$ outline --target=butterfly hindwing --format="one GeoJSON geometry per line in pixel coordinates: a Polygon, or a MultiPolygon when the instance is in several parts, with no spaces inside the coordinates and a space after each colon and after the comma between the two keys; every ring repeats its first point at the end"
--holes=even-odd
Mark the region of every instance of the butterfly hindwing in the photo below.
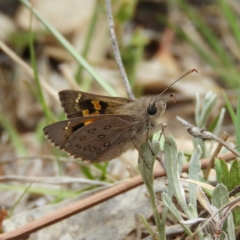
{"type": "Polygon", "coordinates": [[[129,136],[132,130],[135,119],[130,116],[118,115],[110,117],[106,118],[95,121],[90,124],[80,128],[71,135],[66,142],[65,146],[65,150],[76,158],[80,158],[83,160],[87,160],[90,162],[100,162],[109,160],[118,156],[122,153],[124,146],[128,143],[125,141],[131,142],[131,138],[129,136]],[[115,146],[115,148],[112,147],[115,146]]]}
{"type": "Polygon", "coordinates": [[[65,151],[76,158],[80,158],[83,160],[87,160],[97,162],[102,153],[111,150],[109,147],[119,141],[122,133],[127,133],[126,129],[131,129],[131,126],[137,121],[134,117],[127,115],[101,115],[97,116],[81,117],[57,122],[47,126],[43,130],[46,137],[52,144],[60,149],[65,151]],[[89,149],[83,149],[88,145],[93,146],[89,149]],[[92,148],[92,147],[96,147],[96,151],[92,148]]]}
{"type": "Polygon", "coordinates": [[[68,120],[60,121],[47,126],[43,129],[43,131],[47,139],[57,147],[61,149],[65,149],[65,144],[67,140],[74,132],[88,124],[103,118],[105,118],[108,116],[90,116],[92,117],[87,117],[75,118],[68,120]]]}
{"type": "Polygon", "coordinates": [[[115,114],[116,109],[120,106],[133,101],[132,99],[113,97],[103,96],[87,93],[81,91],[73,90],[64,90],[59,92],[59,98],[66,114],[67,114],[67,118],[86,117],[86,116],[106,114],[115,114]]]}

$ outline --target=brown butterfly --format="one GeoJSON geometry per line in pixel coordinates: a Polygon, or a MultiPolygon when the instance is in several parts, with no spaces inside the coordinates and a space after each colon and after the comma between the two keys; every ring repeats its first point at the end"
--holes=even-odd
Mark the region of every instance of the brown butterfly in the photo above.
{"type": "Polygon", "coordinates": [[[153,133],[161,129],[162,125],[161,120],[161,116],[165,113],[167,99],[161,98],[161,95],[175,83],[188,74],[196,70],[194,69],[189,71],[163,91],[160,95],[153,97],[143,97],[135,100],[117,97],[112,97],[97,95],[75,90],[64,90],[59,93],[59,98],[67,116],[68,120],[57,122],[45,127],[43,130],[46,137],[53,145],[65,151],[74,157],[91,163],[109,161],[119,156],[124,152],[129,149],[139,148],[142,143],[146,141],[153,133]]]}

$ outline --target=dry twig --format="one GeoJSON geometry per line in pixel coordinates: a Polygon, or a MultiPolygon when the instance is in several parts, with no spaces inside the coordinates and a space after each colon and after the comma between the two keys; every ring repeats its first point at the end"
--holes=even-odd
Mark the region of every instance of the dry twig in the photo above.
{"type": "Polygon", "coordinates": [[[203,141],[206,140],[212,140],[216,141],[221,144],[230,151],[237,156],[240,157],[240,153],[231,147],[224,141],[223,140],[212,133],[207,131],[203,129],[201,129],[195,126],[188,123],[188,122],[177,116],[176,118],[184,125],[190,135],[194,136],[193,137],[202,139],[203,141]]]}
{"type": "Polygon", "coordinates": [[[130,85],[128,79],[125,69],[122,62],[118,45],[114,28],[114,24],[112,12],[111,7],[111,0],[106,0],[106,6],[108,22],[109,29],[111,42],[112,44],[114,55],[124,84],[128,95],[130,99],[135,99],[135,98],[130,85]]]}

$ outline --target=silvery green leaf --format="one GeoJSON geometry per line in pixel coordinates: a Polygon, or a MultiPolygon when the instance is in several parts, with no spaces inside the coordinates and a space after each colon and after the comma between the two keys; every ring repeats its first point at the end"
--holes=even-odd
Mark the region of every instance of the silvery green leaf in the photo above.
{"type": "Polygon", "coordinates": [[[205,218],[196,218],[192,219],[183,221],[180,222],[187,225],[190,225],[202,222],[208,220],[205,218]]]}
{"type": "MultiPolygon", "coordinates": [[[[147,184],[153,185],[153,168],[155,161],[155,157],[152,153],[147,142],[143,144],[142,144],[140,148],[140,152],[138,161],[139,163],[139,168],[141,175],[143,178],[144,182],[147,186],[147,184]],[[143,157],[144,159],[141,158],[143,157]]],[[[157,154],[159,150],[159,146],[158,142],[154,141],[151,145],[152,151],[156,154],[157,154]]]]}
{"type": "Polygon", "coordinates": [[[199,127],[200,125],[200,107],[201,105],[200,100],[199,93],[196,93],[196,99],[195,114],[195,121],[197,126],[199,127]]]}
{"type": "MultiPolygon", "coordinates": [[[[194,152],[191,157],[189,167],[189,178],[197,181],[199,180],[199,176],[201,168],[201,166],[199,162],[202,152],[200,146],[197,146],[196,150],[194,152]]],[[[197,188],[196,184],[190,183],[189,184],[189,203],[191,203],[195,208],[197,207],[197,203],[196,196],[197,188]]]]}
{"type": "Polygon", "coordinates": [[[178,161],[178,166],[179,176],[182,172],[183,166],[184,155],[182,151],[178,151],[177,157],[178,161]]]}
{"type": "Polygon", "coordinates": [[[140,146],[140,152],[138,160],[139,164],[139,169],[142,177],[147,189],[149,196],[151,204],[154,217],[156,222],[158,233],[159,234],[158,239],[164,239],[165,237],[165,228],[163,224],[161,224],[161,221],[159,213],[157,207],[157,205],[155,193],[153,185],[154,178],[153,177],[153,168],[155,160],[155,158],[159,150],[159,143],[155,141],[151,142],[151,147],[152,151],[151,151],[147,142],[146,142],[140,146]],[[154,155],[152,153],[153,151],[154,155]]]}
{"type": "Polygon", "coordinates": [[[185,232],[189,235],[191,234],[191,230],[186,226],[183,224],[181,224],[181,221],[185,221],[184,220],[179,212],[180,211],[176,208],[171,199],[166,193],[162,193],[162,200],[164,204],[164,206],[168,208],[168,209],[171,213],[177,220],[182,226],[185,232]]]}
{"type": "Polygon", "coordinates": [[[225,113],[226,112],[225,108],[222,108],[217,122],[214,130],[213,131],[214,134],[217,135],[219,134],[222,128],[222,124],[224,119],[225,113]]]}
{"type": "Polygon", "coordinates": [[[224,204],[228,203],[229,199],[228,191],[226,187],[222,184],[218,184],[215,188],[212,194],[211,201],[212,205],[218,208],[222,207],[224,204]]]}
{"type": "Polygon", "coordinates": [[[189,218],[193,218],[193,217],[187,206],[185,198],[185,193],[179,179],[178,156],[176,144],[171,134],[167,134],[164,146],[165,163],[166,171],[168,177],[169,183],[169,187],[173,192],[184,212],[188,217],[189,218]]]}
{"type": "Polygon", "coordinates": [[[198,214],[196,206],[194,206],[190,203],[189,202],[188,207],[195,219],[196,217],[197,219],[198,214]]]}
{"type": "Polygon", "coordinates": [[[231,240],[235,240],[235,226],[232,214],[231,213],[228,217],[227,222],[227,231],[228,239],[231,240]]]}
{"type": "Polygon", "coordinates": [[[210,90],[205,96],[204,102],[203,102],[202,106],[202,110],[200,116],[200,125],[197,127],[201,128],[205,128],[206,126],[207,121],[209,117],[216,102],[217,95],[212,93],[210,90]]]}
{"type": "Polygon", "coordinates": [[[150,235],[154,235],[154,231],[151,227],[149,223],[147,221],[144,215],[143,214],[139,214],[139,218],[144,225],[147,230],[148,231],[150,235]]]}

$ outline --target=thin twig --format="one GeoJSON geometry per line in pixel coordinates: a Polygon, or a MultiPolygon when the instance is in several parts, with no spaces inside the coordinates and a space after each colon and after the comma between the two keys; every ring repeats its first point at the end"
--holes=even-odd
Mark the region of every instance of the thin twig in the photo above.
{"type": "Polygon", "coordinates": [[[128,78],[123,65],[119,49],[118,45],[114,28],[114,24],[111,5],[111,0],[106,0],[106,7],[108,23],[109,28],[110,36],[111,41],[114,54],[115,58],[117,64],[126,89],[128,95],[130,99],[135,99],[135,98],[128,80],[128,78]]]}
{"type": "Polygon", "coordinates": [[[136,240],[140,240],[142,235],[141,223],[139,217],[139,215],[134,215],[135,225],[136,237],[135,238],[136,240]]]}
{"type": "Polygon", "coordinates": [[[111,186],[111,184],[100,181],[91,180],[83,178],[64,177],[65,176],[59,177],[49,177],[43,176],[45,177],[24,176],[8,175],[4,175],[6,176],[0,176],[0,182],[12,181],[23,182],[28,182],[26,183],[32,182],[37,183],[54,184],[61,185],[59,184],[64,184],[79,183],[93,185],[107,186],[111,186]]]}
{"type": "MultiPolygon", "coordinates": [[[[204,172],[204,178],[207,179],[208,179],[208,178],[210,171],[214,164],[215,159],[215,155],[216,157],[219,153],[223,145],[221,144],[223,143],[218,143],[218,144],[214,152],[211,157],[209,165],[205,171],[204,172]]],[[[226,141],[229,136],[225,131],[222,136],[222,139],[225,143],[226,141]]]]}
{"type": "MultiPolygon", "coordinates": [[[[27,160],[38,159],[45,160],[50,161],[48,160],[55,161],[56,161],[56,156],[50,155],[35,155],[31,156],[21,156],[13,157],[8,159],[2,160],[0,162],[0,166],[4,164],[7,164],[15,162],[21,160],[27,160]]],[[[82,166],[88,166],[89,168],[89,164],[85,163],[81,161],[79,161],[70,157],[58,157],[58,161],[63,162],[67,162],[67,163],[71,162],[76,163],[82,166]]]]}
{"type": "Polygon", "coordinates": [[[67,81],[71,87],[72,88],[77,90],[78,88],[79,90],[79,86],[76,82],[73,75],[72,76],[72,72],[68,65],[65,63],[63,63],[58,66],[58,67],[62,75],[67,81]]]}
{"type": "MultiPolygon", "coordinates": [[[[0,162],[0,166],[4,164],[7,164],[22,160],[33,160],[38,159],[45,160],[50,161],[48,160],[55,161],[56,161],[56,156],[48,155],[35,155],[33,156],[24,156],[14,157],[10,159],[2,160],[0,162]]],[[[88,167],[91,171],[92,172],[96,174],[100,174],[101,172],[101,171],[92,165],[90,165],[82,161],[68,157],[57,157],[58,161],[65,163],[67,163],[67,164],[71,162],[79,165],[84,167],[88,167]]],[[[108,179],[112,181],[116,181],[118,180],[114,177],[108,174],[106,175],[107,179],[108,179]]]]}
{"type": "Polygon", "coordinates": [[[220,143],[226,148],[237,156],[240,157],[240,153],[231,147],[225,142],[223,140],[212,133],[207,131],[203,129],[201,129],[195,126],[188,123],[188,122],[177,116],[176,118],[184,125],[187,130],[189,134],[196,138],[199,138],[203,140],[214,140],[220,143]]]}
{"type": "MultiPolygon", "coordinates": [[[[102,191],[95,194],[63,208],[56,211],[48,214],[38,219],[32,221],[23,226],[11,231],[4,233],[0,235],[0,240],[5,240],[12,239],[10,240],[22,239],[26,239],[30,234],[39,230],[47,226],[49,226],[60,221],[78,213],[90,208],[107,200],[121,194],[134,188],[144,183],[143,182],[142,177],[139,175],[119,184],[102,191]]],[[[227,162],[234,159],[234,154],[230,153],[219,156],[227,162]]],[[[204,169],[208,166],[209,158],[201,160],[201,168],[204,169]]],[[[154,173],[154,178],[162,177],[166,175],[163,170],[154,173]]],[[[188,163],[183,166],[183,172],[187,172],[189,165],[188,163]]]]}

